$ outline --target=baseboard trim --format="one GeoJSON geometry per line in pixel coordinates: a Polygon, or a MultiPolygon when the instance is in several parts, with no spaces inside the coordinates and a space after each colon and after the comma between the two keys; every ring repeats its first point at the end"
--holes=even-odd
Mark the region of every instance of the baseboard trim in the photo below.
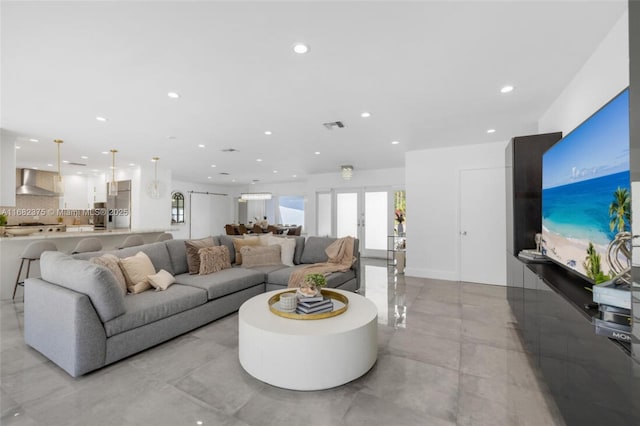
{"type": "Polygon", "coordinates": [[[405,276],[413,277],[426,278],[445,280],[452,281],[457,281],[458,279],[457,273],[452,271],[437,270],[420,268],[415,268],[405,267],[405,276]]]}

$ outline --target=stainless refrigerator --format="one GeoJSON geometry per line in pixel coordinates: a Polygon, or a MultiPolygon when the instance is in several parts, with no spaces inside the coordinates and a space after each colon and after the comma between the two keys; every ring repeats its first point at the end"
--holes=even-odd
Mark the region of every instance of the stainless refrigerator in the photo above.
{"type": "Polygon", "coordinates": [[[118,181],[118,190],[117,195],[113,196],[107,195],[107,205],[106,228],[108,230],[123,229],[130,229],[131,223],[131,180],[126,180],[124,181],[118,181]]]}

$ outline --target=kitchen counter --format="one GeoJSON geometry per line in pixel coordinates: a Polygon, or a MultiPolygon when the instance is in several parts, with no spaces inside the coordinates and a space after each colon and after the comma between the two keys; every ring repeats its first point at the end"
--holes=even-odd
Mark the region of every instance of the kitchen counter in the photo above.
{"type": "MultiPolygon", "coordinates": [[[[31,242],[41,240],[52,241],[57,247],[59,251],[70,253],[75,247],[79,240],[90,237],[96,237],[100,239],[104,250],[113,250],[117,245],[121,244],[128,235],[135,234],[141,235],[145,243],[155,242],[158,235],[169,230],[162,229],[124,230],[105,230],[85,232],[57,232],[37,233],[25,236],[18,236],[0,237],[0,299],[5,300],[11,298],[20,263],[20,257],[25,247],[31,242]]],[[[36,277],[40,275],[39,262],[35,261],[31,265],[30,277],[36,277]]],[[[20,288],[16,295],[16,300],[22,301],[22,291],[20,288]]],[[[25,273],[26,266],[22,273],[22,280],[25,273]]]]}

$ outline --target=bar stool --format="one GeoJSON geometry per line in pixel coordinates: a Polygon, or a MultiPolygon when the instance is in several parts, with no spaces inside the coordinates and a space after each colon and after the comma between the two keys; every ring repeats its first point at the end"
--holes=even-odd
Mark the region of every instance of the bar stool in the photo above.
{"type": "Polygon", "coordinates": [[[170,233],[162,233],[157,237],[156,242],[171,240],[173,239],[173,235],[170,233]]]}
{"type": "Polygon", "coordinates": [[[47,241],[36,241],[27,245],[21,255],[21,262],[13,291],[12,300],[14,300],[17,288],[20,285],[24,286],[24,280],[20,281],[21,274],[25,261],[27,261],[27,269],[25,277],[25,281],[29,276],[31,261],[39,260],[41,255],[45,251],[57,251],[57,247],[54,243],[47,241]]]}
{"type": "Polygon", "coordinates": [[[139,235],[131,235],[127,237],[126,237],[122,244],[116,248],[121,249],[129,247],[139,246],[144,244],[144,242],[141,236],[139,235]]]}
{"type": "Polygon", "coordinates": [[[96,252],[102,250],[103,247],[101,242],[98,238],[92,237],[90,238],[86,238],[79,241],[76,246],[72,251],[71,254],[83,253],[88,252],[96,252]]]}

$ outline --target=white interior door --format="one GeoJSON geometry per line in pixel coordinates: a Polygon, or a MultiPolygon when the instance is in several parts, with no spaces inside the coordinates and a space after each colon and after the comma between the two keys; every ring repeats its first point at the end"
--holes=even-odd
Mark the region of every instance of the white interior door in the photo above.
{"type": "MultiPolygon", "coordinates": [[[[211,227],[211,205],[210,196],[206,194],[190,193],[190,224],[190,238],[197,239],[206,237],[213,235],[211,227]]],[[[221,231],[217,229],[218,233],[221,231]]]]}
{"type": "Polygon", "coordinates": [[[494,168],[490,169],[460,170],[460,176],[460,275],[460,281],[473,282],[500,285],[506,285],[506,262],[505,255],[506,233],[506,217],[505,174],[504,168],[494,168]]]}

